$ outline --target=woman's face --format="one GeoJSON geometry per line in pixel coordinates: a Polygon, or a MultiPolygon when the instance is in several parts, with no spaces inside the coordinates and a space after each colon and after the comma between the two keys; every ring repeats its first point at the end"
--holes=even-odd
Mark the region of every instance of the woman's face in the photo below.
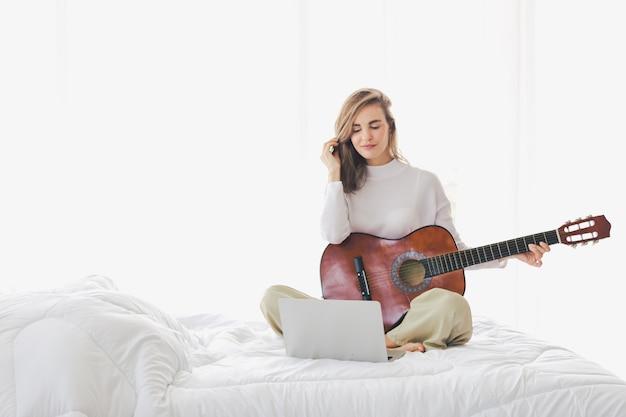
{"type": "Polygon", "coordinates": [[[389,127],[383,110],[379,104],[374,103],[363,107],[357,114],[352,126],[352,131],[351,140],[354,147],[361,156],[366,159],[368,165],[384,165],[392,160],[388,147],[389,143],[389,127]]]}

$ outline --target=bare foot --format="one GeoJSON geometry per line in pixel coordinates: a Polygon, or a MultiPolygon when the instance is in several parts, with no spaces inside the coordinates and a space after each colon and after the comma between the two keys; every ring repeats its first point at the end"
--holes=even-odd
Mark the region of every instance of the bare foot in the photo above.
{"type": "Polygon", "coordinates": [[[400,346],[397,345],[386,336],[385,335],[386,346],[388,349],[401,350],[409,352],[425,352],[425,348],[423,344],[419,342],[410,342],[400,346]]]}
{"type": "Polygon", "coordinates": [[[418,342],[410,342],[398,347],[395,349],[402,350],[409,352],[424,352],[425,348],[423,344],[418,342]]]}

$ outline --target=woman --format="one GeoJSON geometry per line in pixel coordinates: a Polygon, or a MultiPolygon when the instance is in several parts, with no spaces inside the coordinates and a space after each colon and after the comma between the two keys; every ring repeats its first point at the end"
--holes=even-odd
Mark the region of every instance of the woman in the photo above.
{"type": "MultiPolygon", "coordinates": [[[[459,250],[467,249],[454,225],[449,201],[438,178],[433,173],[408,165],[398,150],[395,121],[390,110],[391,102],[380,90],[367,88],[358,90],[349,96],[344,103],[335,124],[336,137],[324,143],[321,159],[329,171],[325,201],[321,221],[321,233],[329,243],[340,244],[353,232],[366,233],[386,239],[399,239],[424,226],[439,225],[450,232],[459,250]]],[[[409,310],[400,324],[389,330],[385,336],[387,347],[411,351],[422,351],[463,344],[470,340],[473,328],[470,308],[465,298],[458,293],[434,287],[411,300],[409,310]]],[[[306,294],[286,286],[273,286],[267,290],[261,304],[261,309],[270,324],[278,334],[282,334],[277,304],[278,298],[312,298],[306,294]]],[[[542,241],[539,245],[529,244],[529,251],[513,257],[540,268],[543,255],[551,249],[542,241]]],[[[507,263],[505,258],[478,265],[472,268],[504,267],[507,263]]]]}

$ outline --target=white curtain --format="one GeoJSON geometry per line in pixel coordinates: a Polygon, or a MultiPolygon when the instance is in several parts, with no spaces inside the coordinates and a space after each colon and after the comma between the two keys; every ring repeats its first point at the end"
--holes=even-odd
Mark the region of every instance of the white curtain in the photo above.
{"type": "MultiPolygon", "coordinates": [[[[326,175],[319,158],[321,143],[333,136],[333,123],[343,99],[356,88],[371,86],[384,90],[393,100],[401,149],[412,164],[437,172],[454,203],[458,228],[467,244],[481,245],[559,227],[564,220],[588,214],[606,214],[618,231],[622,212],[618,145],[625,139],[624,12],[617,1],[448,1],[356,0],[341,1],[243,0],[233,2],[116,0],[101,2],[25,0],[0,4],[0,118],[0,251],[0,287],[3,291],[49,287],[90,274],[108,275],[125,291],[135,293],[174,313],[217,312],[245,318],[259,318],[258,301],[265,287],[280,282],[319,295],[319,259],[324,246],[317,228],[326,175]]],[[[591,337],[609,341],[624,312],[619,289],[624,290],[615,256],[620,245],[619,233],[598,246],[572,251],[557,245],[540,271],[513,262],[504,270],[467,273],[467,294],[474,309],[541,337],[563,344],[617,371],[617,349],[588,342],[591,337]]]]}

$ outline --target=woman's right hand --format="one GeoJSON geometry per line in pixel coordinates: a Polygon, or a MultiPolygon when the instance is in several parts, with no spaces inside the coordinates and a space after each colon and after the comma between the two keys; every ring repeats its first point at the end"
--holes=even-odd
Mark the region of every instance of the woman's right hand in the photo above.
{"type": "Polygon", "coordinates": [[[340,166],[341,162],[339,154],[337,151],[337,147],[339,146],[339,141],[335,138],[334,138],[324,143],[322,153],[320,157],[325,166],[328,168],[328,181],[331,182],[336,181],[340,181],[340,166]]]}

